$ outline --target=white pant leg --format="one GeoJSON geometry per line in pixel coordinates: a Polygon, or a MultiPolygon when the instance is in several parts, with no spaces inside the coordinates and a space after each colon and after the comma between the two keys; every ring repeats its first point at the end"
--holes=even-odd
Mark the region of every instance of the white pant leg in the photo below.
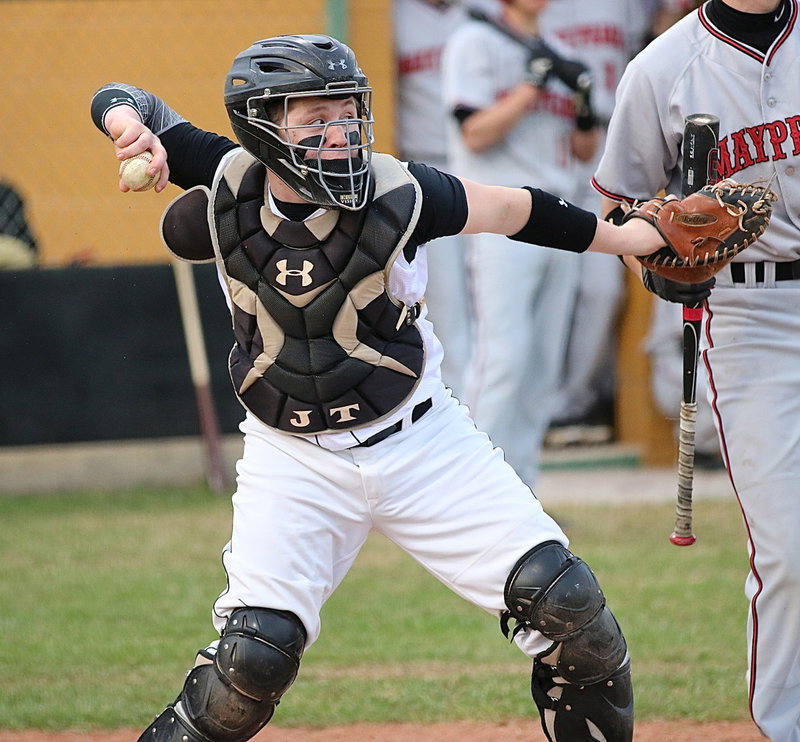
{"type": "Polygon", "coordinates": [[[425,246],[428,266],[428,282],[425,296],[430,319],[433,323],[436,334],[445,349],[441,368],[442,378],[445,384],[451,388],[456,397],[463,399],[464,389],[464,379],[470,355],[471,331],[471,313],[467,275],[465,239],[459,235],[436,239],[425,246]]]}
{"type": "Polygon", "coordinates": [[[706,357],[719,418],[721,441],[730,469],[732,481],[744,513],[751,557],[751,572],[745,586],[750,605],[748,636],[750,698],[752,715],[764,734],[776,742],[800,742],[800,537],[800,335],[800,282],[782,282],[771,288],[731,288],[722,274],[710,298],[709,347],[706,357]]]}
{"type": "Polygon", "coordinates": [[[304,440],[270,431],[248,415],[241,427],[245,434],[243,458],[237,464],[237,490],[233,497],[233,520],[231,541],[222,553],[229,585],[214,604],[213,619],[215,628],[221,631],[230,612],[244,605],[291,611],[301,620],[308,634],[308,647],[316,640],[320,631],[319,613],[322,606],[344,577],[366,539],[371,527],[370,511],[362,492],[360,473],[353,464],[340,456],[304,440]]]}
{"type": "MultiPolygon", "coordinates": [[[[478,431],[465,409],[448,396],[411,427],[370,448],[355,448],[343,453],[359,467],[376,529],[400,546],[452,591],[495,616],[505,610],[504,586],[512,568],[519,558],[540,542],[553,540],[567,545],[567,537],[484,434],[478,431]]],[[[532,655],[547,648],[551,642],[533,632],[524,649],[532,655]]]]}
{"type": "Polygon", "coordinates": [[[569,314],[577,281],[577,264],[572,255],[560,251],[511,241],[502,236],[482,234],[470,237],[469,256],[474,318],[473,353],[467,380],[467,402],[477,423],[505,453],[506,458],[526,483],[532,486],[537,475],[540,448],[551,417],[558,376],[563,363],[569,314]]]}

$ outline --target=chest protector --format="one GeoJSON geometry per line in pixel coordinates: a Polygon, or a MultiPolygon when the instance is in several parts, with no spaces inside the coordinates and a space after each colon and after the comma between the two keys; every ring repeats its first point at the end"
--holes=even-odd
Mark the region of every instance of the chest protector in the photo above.
{"type": "Polygon", "coordinates": [[[233,386],[243,405],[269,427],[295,434],[316,434],[357,428],[379,420],[399,408],[413,393],[422,375],[425,360],[422,336],[413,321],[417,313],[389,293],[388,274],[417,223],[421,202],[419,185],[394,158],[377,154],[373,159],[373,190],[366,206],[357,212],[331,210],[301,223],[276,217],[265,202],[266,169],[244,151],[232,159],[212,190],[210,206],[218,252],[224,263],[232,306],[235,343],[228,361],[233,386]]]}

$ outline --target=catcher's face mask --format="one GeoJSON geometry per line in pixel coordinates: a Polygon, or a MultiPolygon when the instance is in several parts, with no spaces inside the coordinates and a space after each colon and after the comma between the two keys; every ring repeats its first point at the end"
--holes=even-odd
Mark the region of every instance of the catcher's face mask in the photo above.
{"type": "Polygon", "coordinates": [[[237,55],[226,78],[225,101],[233,131],[240,144],[305,200],[322,206],[356,210],[364,206],[369,192],[370,174],[369,169],[373,142],[371,104],[371,89],[351,49],[334,38],[320,35],[288,35],[258,41],[237,55]]]}

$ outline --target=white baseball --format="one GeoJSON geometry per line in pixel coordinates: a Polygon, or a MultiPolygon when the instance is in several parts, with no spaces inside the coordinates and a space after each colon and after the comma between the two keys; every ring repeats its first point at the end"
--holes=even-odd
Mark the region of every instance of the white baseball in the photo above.
{"type": "Polygon", "coordinates": [[[119,173],[122,180],[127,187],[133,191],[145,191],[151,189],[158,181],[160,177],[160,171],[151,176],[147,173],[147,169],[152,161],[152,155],[148,152],[143,152],[125,160],[120,164],[119,173]]]}

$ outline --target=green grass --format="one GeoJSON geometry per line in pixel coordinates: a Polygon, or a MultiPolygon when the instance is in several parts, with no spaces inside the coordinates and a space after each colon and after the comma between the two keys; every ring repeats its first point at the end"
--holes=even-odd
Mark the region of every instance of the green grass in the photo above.
{"type": "MultiPolygon", "coordinates": [[[[142,726],[176,695],[197,650],[213,638],[209,608],[225,582],[219,556],[229,532],[230,502],[198,489],[0,498],[0,632],[0,728],[85,729],[142,726]]],[[[377,537],[370,540],[346,580],[324,608],[322,636],[305,656],[298,681],[285,697],[274,721],[283,726],[343,724],[358,721],[502,720],[534,714],[528,691],[529,661],[502,638],[495,620],[447,591],[396,547],[377,537]]],[[[676,549],[665,539],[673,520],[672,506],[600,507],[563,507],[552,511],[572,539],[572,549],[592,565],[627,636],[634,662],[638,718],[729,720],[746,718],[744,626],[747,606],[742,590],[746,567],[743,532],[737,505],[727,501],[698,503],[696,518],[702,537],[692,549],[676,549]]]]}

